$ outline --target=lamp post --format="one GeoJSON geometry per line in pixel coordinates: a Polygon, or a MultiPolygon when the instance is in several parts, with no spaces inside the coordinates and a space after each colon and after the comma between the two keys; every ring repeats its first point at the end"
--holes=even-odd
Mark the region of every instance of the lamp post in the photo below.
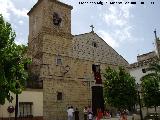
{"type": "Polygon", "coordinates": [[[140,84],[137,83],[137,89],[138,95],[138,99],[140,110],[140,116],[141,120],[143,120],[142,108],[140,96],[141,88],[140,84]]]}
{"type": "MultiPolygon", "coordinates": [[[[16,98],[15,111],[15,120],[17,120],[18,112],[18,94],[16,92],[16,98]]],[[[18,90],[19,89],[19,85],[17,81],[15,86],[16,90],[18,90]]]]}

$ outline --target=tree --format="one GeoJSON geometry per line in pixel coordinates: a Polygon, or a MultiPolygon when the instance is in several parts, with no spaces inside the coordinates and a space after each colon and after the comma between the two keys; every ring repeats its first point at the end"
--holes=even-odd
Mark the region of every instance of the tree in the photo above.
{"type": "Polygon", "coordinates": [[[110,68],[107,68],[104,74],[105,79],[104,84],[104,96],[105,102],[113,107],[118,108],[120,110],[126,109],[130,109],[135,105],[137,97],[136,87],[135,80],[134,78],[130,76],[130,74],[125,71],[122,67],[119,67],[118,71],[115,70],[110,68]]]}
{"type": "Polygon", "coordinates": [[[149,107],[154,106],[155,108],[155,112],[156,110],[156,106],[159,106],[160,104],[160,88],[159,90],[160,86],[160,64],[158,63],[152,63],[146,70],[151,72],[141,78],[142,84],[142,94],[144,103],[146,107],[149,107]]]}
{"type": "Polygon", "coordinates": [[[10,93],[12,92],[15,94],[19,94],[21,93],[23,89],[25,84],[25,80],[26,80],[28,75],[26,70],[25,68],[28,63],[30,63],[30,60],[25,57],[25,52],[26,54],[27,47],[23,45],[16,45],[14,41],[14,40],[16,36],[15,32],[12,30],[11,26],[12,25],[7,22],[5,22],[3,17],[0,13],[0,103],[2,106],[5,102],[5,98],[6,99],[11,102],[13,99],[13,98],[10,93]]]}

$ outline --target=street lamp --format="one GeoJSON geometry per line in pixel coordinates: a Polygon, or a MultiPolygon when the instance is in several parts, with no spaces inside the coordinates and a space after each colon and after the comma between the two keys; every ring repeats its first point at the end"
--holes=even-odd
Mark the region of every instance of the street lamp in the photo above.
{"type": "MultiPolygon", "coordinates": [[[[16,92],[16,99],[15,112],[15,120],[17,120],[18,112],[18,94],[16,92]]],[[[18,81],[16,81],[16,84],[15,87],[17,91],[20,87],[18,83],[18,81]]]]}
{"type": "Polygon", "coordinates": [[[140,116],[141,120],[143,120],[142,108],[140,96],[141,91],[141,87],[140,84],[137,83],[137,89],[138,95],[138,99],[140,110],[140,116]]]}

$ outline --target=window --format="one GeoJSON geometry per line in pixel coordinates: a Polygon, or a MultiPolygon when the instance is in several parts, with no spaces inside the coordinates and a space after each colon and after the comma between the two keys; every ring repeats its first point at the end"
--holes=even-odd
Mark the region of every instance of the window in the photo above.
{"type": "Polygon", "coordinates": [[[145,73],[146,73],[146,69],[142,69],[142,72],[145,73]]]}
{"type": "Polygon", "coordinates": [[[61,56],[57,56],[56,61],[56,65],[62,65],[62,61],[61,56]]]}
{"type": "Polygon", "coordinates": [[[97,43],[96,42],[92,42],[92,46],[95,47],[97,47],[97,43]]]}
{"type": "Polygon", "coordinates": [[[32,109],[33,103],[31,102],[19,102],[19,116],[22,117],[33,117],[32,113],[32,109]]]}
{"type": "Polygon", "coordinates": [[[57,100],[62,100],[62,92],[57,92],[57,100]]]}

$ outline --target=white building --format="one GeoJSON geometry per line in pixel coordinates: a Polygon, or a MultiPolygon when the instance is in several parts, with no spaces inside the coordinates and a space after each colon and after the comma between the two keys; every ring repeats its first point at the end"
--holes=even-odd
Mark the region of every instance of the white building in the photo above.
{"type": "MultiPolygon", "coordinates": [[[[130,69],[129,71],[132,77],[133,75],[134,79],[135,77],[136,83],[141,84],[141,78],[145,75],[149,73],[151,71],[146,71],[146,67],[147,69],[151,63],[155,62],[159,59],[160,51],[160,39],[157,37],[156,32],[157,31],[154,31],[155,35],[155,42],[156,48],[155,46],[155,51],[150,52],[145,54],[139,55],[137,57],[137,62],[130,64],[130,69]]],[[[144,106],[142,109],[143,114],[143,118],[147,113],[147,110],[144,106]]],[[[154,108],[152,108],[148,109],[149,114],[150,113],[154,113],[155,112],[154,108]]],[[[157,111],[160,112],[160,108],[158,108],[157,111]]]]}
{"type": "MultiPolygon", "coordinates": [[[[20,117],[20,119],[25,119],[32,118],[32,120],[37,119],[35,120],[39,119],[37,120],[43,120],[43,89],[26,89],[26,90],[21,93],[23,94],[18,95],[19,103],[18,117],[20,117]]],[[[6,103],[4,105],[0,105],[0,120],[8,120],[10,117],[10,119],[14,119],[15,113],[15,109],[14,112],[13,113],[9,113],[7,109],[9,108],[7,107],[13,106],[15,108],[15,103],[16,103],[15,101],[16,95],[12,94],[12,95],[14,98],[12,102],[13,103],[9,103],[7,100],[6,103]]]]}
{"type": "Polygon", "coordinates": [[[145,68],[149,67],[149,64],[155,62],[157,59],[158,58],[156,52],[152,51],[154,52],[150,52],[142,55],[137,56],[137,62],[136,62],[132,64],[130,64],[130,73],[134,78],[135,76],[136,83],[140,84],[142,82],[140,81],[141,77],[142,77],[150,72],[145,70],[147,69],[145,68]]]}

